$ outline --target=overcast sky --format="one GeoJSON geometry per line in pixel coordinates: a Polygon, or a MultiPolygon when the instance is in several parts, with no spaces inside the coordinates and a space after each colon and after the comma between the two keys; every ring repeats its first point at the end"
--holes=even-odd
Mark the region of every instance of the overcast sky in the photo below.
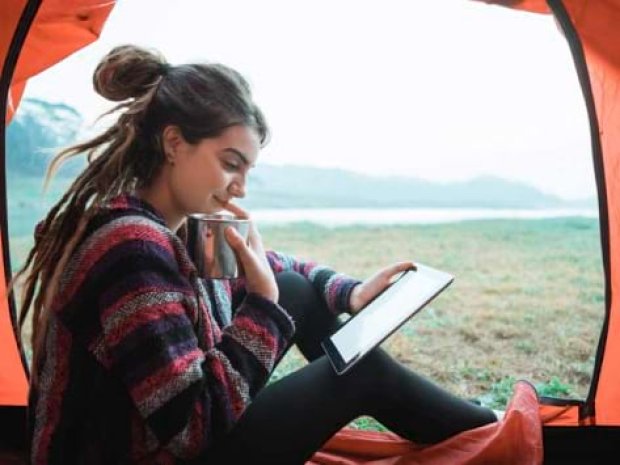
{"type": "Polygon", "coordinates": [[[173,65],[189,61],[218,61],[239,69],[247,78],[272,127],[272,142],[262,152],[260,162],[339,167],[376,175],[396,174],[441,181],[461,180],[481,175],[492,175],[527,182],[546,192],[569,198],[594,196],[594,183],[586,112],[567,44],[551,17],[514,11],[468,0],[260,0],[178,0],[120,0],[111,15],[98,41],[30,81],[25,95],[71,104],[91,122],[110,105],[91,91],[91,75],[98,60],[113,46],[128,42],[160,49],[173,65]]]}

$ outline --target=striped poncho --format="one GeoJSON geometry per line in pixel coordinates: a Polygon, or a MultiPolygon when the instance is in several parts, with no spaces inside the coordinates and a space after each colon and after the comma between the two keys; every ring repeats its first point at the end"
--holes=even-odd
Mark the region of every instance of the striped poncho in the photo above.
{"type": "MultiPolygon", "coordinates": [[[[50,311],[43,354],[36,366],[37,382],[31,386],[29,405],[32,465],[106,464],[177,464],[198,456],[230,430],[257,392],[265,385],[274,366],[294,335],[294,323],[282,307],[256,294],[247,293],[242,279],[229,281],[200,279],[183,243],[166,225],[162,217],[152,206],[129,194],[115,199],[92,219],[62,274],[50,311]]],[[[329,308],[335,313],[346,311],[351,290],[358,281],[312,263],[304,263],[275,252],[267,252],[273,271],[294,270],[306,275],[325,298],[329,308]]]]}

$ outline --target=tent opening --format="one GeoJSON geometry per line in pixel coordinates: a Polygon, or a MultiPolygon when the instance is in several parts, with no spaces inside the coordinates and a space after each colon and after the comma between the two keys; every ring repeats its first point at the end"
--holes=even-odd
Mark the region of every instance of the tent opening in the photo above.
{"type": "MultiPolygon", "coordinates": [[[[119,2],[107,23],[100,40],[29,81],[15,117],[7,129],[7,193],[12,269],[20,268],[32,243],[32,230],[79,170],[80,162],[65,167],[44,197],[40,190],[46,163],[56,150],[89,136],[112,121],[92,122],[108,107],[89,88],[96,61],[114,44],[135,41],[162,49],[174,64],[201,58],[237,66],[249,77],[275,134],[251,178],[246,206],[254,211],[268,246],[296,255],[314,259],[361,278],[396,259],[409,258],[452,271],[457,277],[452,288],[384,344],[400,360],[456,392],[499,408],[504,407],[516,379],[528,379],[550,397],[583,399],[588,393],[604,311],[604,280],[587,117],[568,48],[549,17],[526,15],[466,2],[429,2],[424,6],[394,1],[386,8],[375,3],[343,2],[336,6],[325,1],[287,7],[278,2],[229,2],[215,7],[220,17],[232,17],[240,6],[268,21],[243,23],[241,38],[232,37],[224,22],[206,31],[198,25],[206,13],[198,3],[192,6],[198,14],[188,17],[186,8],[149,4],[151,19],[137,36],[136,21],[147,2],[119,2]],[[339,218],[353,218],[346,224],[333,224],[333,208],[339,218]],[[270,21],[286,15],[290,22],[270,21]],[[254,38],[249,51],[246,37],[254,38]]],[[[273,379],[305,362],[294,350],[273,379]]]]}

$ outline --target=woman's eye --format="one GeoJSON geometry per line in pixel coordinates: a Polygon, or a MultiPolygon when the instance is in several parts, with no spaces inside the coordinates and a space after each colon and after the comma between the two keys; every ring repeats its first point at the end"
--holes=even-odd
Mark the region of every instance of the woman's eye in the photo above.
{"type": "Polygon", "coordinates": [[[227,170],[232,171],[237,171],[239,167],[237,164],[232,163],[228,162],[224,162],[224,165],[227,170]]]}

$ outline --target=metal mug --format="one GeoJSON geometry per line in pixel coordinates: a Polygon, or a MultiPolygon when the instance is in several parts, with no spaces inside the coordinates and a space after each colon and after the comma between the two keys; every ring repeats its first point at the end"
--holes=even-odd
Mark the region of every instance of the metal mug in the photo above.
{"type": "Polygon", "coordinates": [[[234,227],[247,242],[250,228],[250,220],[236,217],[231,214],[217,213],[219,214],[193,214],[188,216],[188,234],[187,243],[190,254],[201,277],[211,279],[226,279],[237,278],[242,274],[242,270],[238,263],[236,255],[226,239],[224,232],[226,228],[230,226],[234,227]]]}

